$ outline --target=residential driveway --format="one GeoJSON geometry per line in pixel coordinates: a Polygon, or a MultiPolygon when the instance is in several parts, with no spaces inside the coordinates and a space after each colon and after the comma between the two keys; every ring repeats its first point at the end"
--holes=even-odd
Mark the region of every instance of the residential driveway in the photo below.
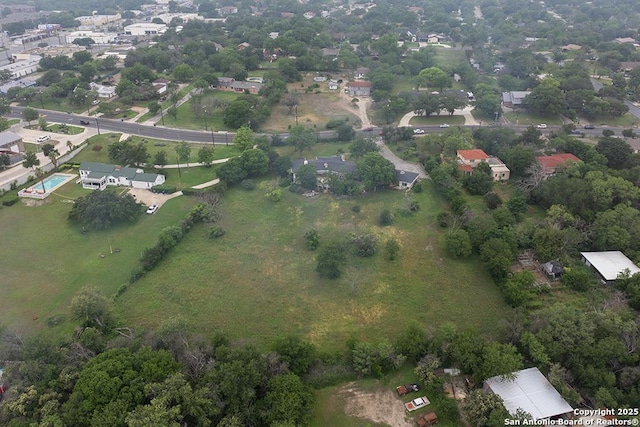
{"type": "Polygon", "coordinates": [[[380,154],[386,159],[393,163],[396,169],[401,170],[417,173],[419,174],[420,178],[427,178],[428,176],[424,168],[421,164],[417,163],[410,162],[402,159],[393,153],[384,143],[381,138],[376,138],[376,143],[380,148],[380,154]]]}
{"type": "Polygon", "coordinates": [[[128,193],[134,196],[138,202],[141,202],[148,206],[155,204],[161,207],[167,200],[183,195],[181,191],[170,194],[166,194],[154,193],[149,190],[145,189],[134,188],[130,188],[128,193]]]}

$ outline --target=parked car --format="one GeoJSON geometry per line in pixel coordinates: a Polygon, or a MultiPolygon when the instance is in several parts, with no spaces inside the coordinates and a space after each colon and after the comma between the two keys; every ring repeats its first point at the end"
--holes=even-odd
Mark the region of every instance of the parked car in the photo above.
{"type": "Polygon", "coordinates": [[[425,132],[425,130],[423,129],[417,128],[413,130],[413,133],[416,134],[424,134],[425,132]]]}
{"type": "Polygon", "coordinates": [[[547,129],[548,125],[547,127],[547,124],[541,123],[543,124],[539,124],[535,127],[537,127],[537,129],[547,129]]]}
{"type": "Polygon", "coordinates": [[[159,209],[159,206],[155,204],[149,206],[147,210],[146,209],[146,214],[152,215],[153,214],[159,209]]]}
{"type": "Polygon", "coordinates": [[[92,101],[92,105],[94,105],[94,106],[99,104],[100,102],[101,101],[96,99],[92,101]]]}
{"type": "Polygon", "coordinates": [[[424,396],[412,400],[409,402],[405,403],[405,407],[407,411],[414,411],[430,404],[430,401],[426,398],[428,397],[424,396]]]}
{"type": "Polygon", "coordinates": [[[588,125],[584,125],[584,127],[582,128],[587,129],[594,129],[596,128],[595,125],[589,124],[588,125]]]}
{"type": "Polygon", "coordinates": [[[407,384],[396,387],[397,393],[401,396],[403,396],[407,394],[412,392],[416,392],[420,390],[420,386],[417,384],[407,384]]]}
{"type": "Polygon", "coordinates": [[[433,425],[438,423],[438,419],[437,415],[433,412],[428,412],[430,413],[425,414],[417,419],[416,420],[417,425],[420,427],[425,427],[433,425]]]}
{"type": "Polygon", "coordinates": [[[80,124],[84,126],[88,126],[90,125],[90,121],[84,120],[80,120],[80,124]]]}
{"type": "Polygon", "coordinates": [[[444,123],[446,124],[440,124],[439,127],[442,128],[449,128],[450,126],[451,125],[444,123]]]}
{"type": "Polygon", "coordinates": [[[44,142],[50,139],[50,136],[48,135],[43,135],[39,137],[38,137],[36,141],[39,143],[44,142]]]}

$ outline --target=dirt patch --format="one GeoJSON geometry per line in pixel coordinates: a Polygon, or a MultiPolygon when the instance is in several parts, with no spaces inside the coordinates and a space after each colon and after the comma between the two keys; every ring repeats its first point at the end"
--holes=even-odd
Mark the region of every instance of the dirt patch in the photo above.
{"type": "MultiPolygon", "coordinates": [[[[309,127],[315,125],[318,130],[325,130],[325,125],[329,120],[337,118],[348,118],[350,123],[356,127],[361,127],[362,117],[357,105],[352,105],[351,98],[340,96],[347,81],[345,77],[336,75],[332,78],[345,80],[337,90],[329,91],[328,86],[328,80],[324,82],[313,82],[315,74],[305,76],[302,82],[288,84],[288,92],[298,94],[299,103],[297,109],[297,123],[309,127]],[[306,93],[304,89],[316,83],[320,86],[310,93],[306,93]]],[[[284,106],[284,96],[282,102],[274,107],[270,117],[262,128],[268,131],[279,132],[286,131],[288,127],[296,124],[296,110],[292,109],[289,113],[289,108],[284,106]]]]}
{"type": "Polygon", "coordinates": [[[51,203],[51,200],[49,200],[43,199],[43,200],[27,198],[21,198],[22,203],[27,206],[30,207],[35,207],[40,206],[51,203]]]}
{"type": "Polygon", "coordinates": [[[387,425],[391,427],[412,427],[414,423],[407,419],[405,409],[403,403],[389,390],[380,390],[373,392],[364,391],[358,388],[355,383],[350,383],[339,389],[339,394],[345,403],[344,410],[346,415],[369,420],[373,422],[387,425]]]}

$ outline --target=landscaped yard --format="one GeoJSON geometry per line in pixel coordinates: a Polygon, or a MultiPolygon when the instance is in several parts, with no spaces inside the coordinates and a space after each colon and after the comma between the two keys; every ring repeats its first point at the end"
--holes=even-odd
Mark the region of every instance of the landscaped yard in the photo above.
{"type": "MultiPolygon", "coordinates": [[[[205,120],[205,116],[196,116],[191,106],[191,99],[178,107],[177,112],[177,119],[168,114],[167,109],[172,105],[168,105],[163,109],[164,119],[164,124],[168,127],[177,127],[185,129],[200,130],[205,130],[205,123],[207,129],[222,130],[235,130],[226,127],[223,122],[224,113],[222,109],[216,109],[213,113],[209,113],[205,120]]],[[[213,98],[231,102],[242,94],[233,91],[213,90],[206,90],[204,96],[212,96],[213,98]]]]}
{"type": "Polygon", "coordinates": [[[448,259],[443,250],[443,235],[434,218],[443,208],[439,199],[427,183],[427,191],[416,196],[423,208],[413,216],[404,215],[405,198],[401,192],[385,191],[352,200],[338,200],[329,195],[307,198],[285,191],[280,203],[272,203],[264,195],[270,190],[271,180],[264,180],[251,192],[236,187],[224,195],[224,218],[220,224],[226,231],[225,237],[211,240],[205,226],[195,227],[188,236],[156,269],[134,285],[117,302],[118,311],[128,324],[156,327],[174,315],[185,314],[193,331],[208,334],[225,331],[233,338],[241,338],[265,345],[284,335],[301,334],[326,349],[342,349],[350,335],[376,341],[386,337],[391,339],[410,322],[416,321],[430,329],[451,320],[462,328],[468,327],[491,335],[497,319],[509,313],[498,290],[475,258],[462,261],[448,259]],[[322,243],[354,233],[371,232],[377,234],[380,248],[391,236],[401,242],[401,258],[393,262],[386,261],[381,251],[372,258],[351,257],[343,277],[335,281],[319,278],[315,272],[315,253],[304,248],[303,235],[310,228],[318,229],[322,243]],[[381,228],[377,224],[377,217],[383,208],[390,208],[397,214],[394,226],[381,228]],[[361,212],[355,214],[351,209],[354,204],[361,204],[361,212]],[[474,295],[474,304],[468,304],[468,295],[474,295]],[[398,313],[413,313],[409,317],[398,313]]]}

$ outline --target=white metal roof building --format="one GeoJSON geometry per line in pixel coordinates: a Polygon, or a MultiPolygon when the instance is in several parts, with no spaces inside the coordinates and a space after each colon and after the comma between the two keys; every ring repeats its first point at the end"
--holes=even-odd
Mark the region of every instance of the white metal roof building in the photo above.
{"type": "Polygon", "coordinates": [[[484,387],[485,392],[491,392],[500,396],[503,400],[505,407],[510,414],[514,416],[519,408],[530,414],[535,420],[558,417],[573,412],[573,408],[566,402],[558,392],[536,367],[522,370],[514,373],[514,379],[507,379],[501,376],[493,377],[485,380],[484,387]]]}
{"type": "Polygon", "coordinates": [[[617,278],[619,274],[628,269],[631,275],[640,272],[640,269],[628,258],[621,251],[604,251],[602,252],[581,252],[581,255],[584,261],[588,266],[593,267],[604,281],[608,283],[614,282],[617,278]]]}

